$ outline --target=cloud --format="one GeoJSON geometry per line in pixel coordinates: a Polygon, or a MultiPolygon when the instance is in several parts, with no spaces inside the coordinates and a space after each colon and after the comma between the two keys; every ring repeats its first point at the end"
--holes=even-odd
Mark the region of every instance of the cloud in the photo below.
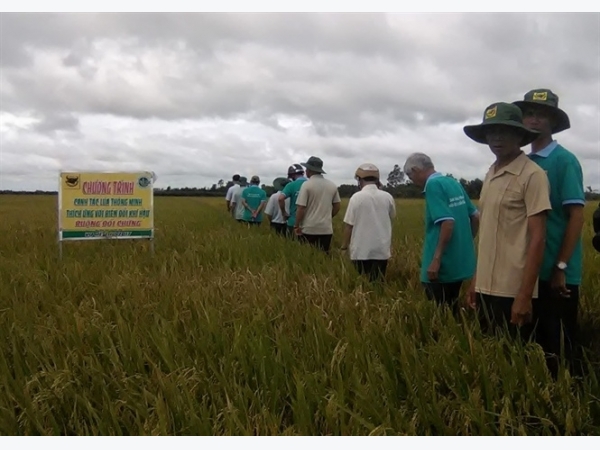
{"type": "Polygon", "coordinates": [[[495,101],[515,101],[531,88],[548,87],[559,94],[561,107],[569,113],[573,128],[555,137],[579,157],[585,172],[585,184],[600,188],[600,23],[598,14],[458,14],[310,14],[4,14],[0,16],[2,47],[0,86],[2,105],[0,185],[4,188],[27,185],[33,189],[54,184],[58,168],[95,168],[107,170],[142,167],[157,171],[160,182],[176,186],[209,185],[236,172],[261,175],[263,179],[279,176],[289,164],[314,154],[322,157],[336,183],[350,182],[356,166],[368,159],[386,172],[413,151],[424,151],[432,155],[440,170],[469,178],[482,177],[492,160],[491,152],[465,137],[462,125],[479,122],[484,108],[495,101]],[[40,177],[25,176],[33,169],[40,177]]]}

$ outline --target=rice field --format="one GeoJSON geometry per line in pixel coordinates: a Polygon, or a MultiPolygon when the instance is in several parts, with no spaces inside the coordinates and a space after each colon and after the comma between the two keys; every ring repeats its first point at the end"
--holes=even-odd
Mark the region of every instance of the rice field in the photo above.
{"type": "MultiPolygon", "coordinates": [[[[155,198],[155,252],[143,241],[66,242],[59,260],[56,238],[56,197],[46,196],[1,196],[0,207],[0,434],[5,435],[558,435],[600,434],[600,254],[591,249],[593,203],[587,206],[584,236],[584,278],[581,297],[581,328],[587,356],[587,376],[576,379],[563,369],[554,383],[545,366],[543,353],[536,344],[522,345],[482,335],[471,311],[458,320],[425,299],[418,278],[423,229],[421,200],[398,201],[392,257],[385,286],[373,286],[357,276],[351,264],[335,251],[330,258],[307,246],[276,237],[266,226],[248,229],[235,222],[226,213],[223,198],[155,198]]],[[[340,245],[344,206],[335,221],[334,248],[340,245]]]]}

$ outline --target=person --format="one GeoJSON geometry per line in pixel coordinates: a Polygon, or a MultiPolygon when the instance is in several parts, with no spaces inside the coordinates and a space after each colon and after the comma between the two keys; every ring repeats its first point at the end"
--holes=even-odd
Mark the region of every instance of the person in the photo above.
{"type": "Polygon", "coordinates": [[[259,187],[260,179],[257,175],[251,176],[250,186],[246,188],[242,194],[242,204],[244,208],[243,221],[251,225],[259,225],[262,223],[263,211],[266,205],[266,192],[259,187]]]}
{"type": "Polygon", "coordinates": [[[458,301],[461,287],[464,281],[469,280],[475,275],[476,261],[474,240],[479,226],[479,214],[460,183],[452,177],[445,176],[435,170],[434,164],[429,156],[423,153],[413,153],[407,159],[404,166],[404,173],[416,185],[423,189],[425,200],[425,236],[421,262],[420,280],[424,287],[427,298],[434,301],[439,305],[448,305],[456,315],[460,306],[458,301]]]}
{"type": "Polygon", "coordinates": [[[371,282],[379,281],[384,279],[388,262],[391,256],[392,232],[392,222],[396,214],[395,202],[391,194],[378,188],[380,176],[380,171],[374,164],[366,163],[360,165],[354,173],[360,190],[350,198],[344,219],[345,223],[341,251],[349,250],[349,256],[360,275],[367,275],[371,282]]]}
{"type": "Polygon", "coordinates": [[[311,156],[306,163],[300,163],[305,167],[308,180],[302,184],[296,202],[297,208],[294,229],[295,234],[302,240],[322,250],[328,254],[330,250],[333,231],[332,218],[340,211],[340,196],[336,185],[331,181],[324,178],[323,162],[320,158],[311,156]]]}
{"type": "Polygon", "coordinates": [[[577,352],[577,321],[582,273],[582,231],[584,223],[585,198],[582,168],[576,156],[553,139],[553,135],[571,128],[568,114],[558,107],[559,97],[549,89],[532,89],[525,94],[523,100],[512,102],[522,110],[524,125],[540,134],[531,144],[530,158],[546,172],[550,185],[550,197],[551,209],[548,215],[546,230],[546,242],[539,283],[539,297],[533,301],[533,322],[535,326],[534,338],[545,351],[549,368],[552,374],[557,375],[560,356],[564,354],[565,359],[571,366],[574,362],[573,358],[577,352]],[[561,334],[565,338],[561,344],[561,334]],[[560,348],[564,344],[564,353],[560,348]]]}
{"type": "Polygon", "coordinates": [[[239,188],[234,191],[231,202],[231,209],[234,219],[238,222],[242,223],[245,209],[242,202],[242,195],[244,191],[247,187],[247,178],[242,176],[241,176],[239,182],[239,188]]]}
{"type": "MultiPolygon", "coordinates": [[[[276,191],[270,197],[264,212],[270,223],[271,228],[279,235],[285,236],[287,227],[286,220],[279,206],[279,198],[284,188],[290,181],[288,178],[279,177],[273,180],[273,185],[276,191]]],[[[285,207],[284,212],[289,215],[289,210],[290,198],[285,198],[285,207]]]]}
{"type": "Polygon", "coordinates": [[[468,304],[474,309],[477,304],[481,305],[483,328],[496,332],[500,327],[507,329],[511,336],[529,339],[531,330],[530,323],[532,319],[532,298],[538,298],[538,277],[543,257],[545,240],[546,216],[551,207],[549,197],[549,183],[545,172],[525,155],[521,148],[531,143],[538,137],[538,133],[523,126],[521,110],[515,105],[499,101],[485,108],[482,124],[464,126],[464,133],[477,143],[487,144],[496,159],[485,176],[479,201],[480,223],[476,274],[469,289],[468,304]]]}
{"type": "Polygon", "coordinates": [[[228,189],[226,193],[226,203],[228,212],[230,212],[233,216],[233,212],[231,206],[232,199],[235,192],[239,189],[240,181],[240,176],[239,174],[235,174],[232,178],[233,183],[228,189]]]}
{"type": "Polygon", "coordinates": [[[594,235],[592,239],[592,245],[596,251],[600,252],[600,202],[598,207],[593,214],[592,221],[594,235]]]}
{"type": "Polygon", "coordinates": [[[294,225],[296,218],[296,202],[300,188],[306,180],[304,168],[299,164],[293,164],[288,169],[287,175],[291,182],[286,185],[279,196],[279,206],[282,214],[287,224],[287,236],[292,238],[295,236],[294,231],[294,225]],[[286,209],[285,203],[287,198],[289,201],[289,213],[286,209]]]}

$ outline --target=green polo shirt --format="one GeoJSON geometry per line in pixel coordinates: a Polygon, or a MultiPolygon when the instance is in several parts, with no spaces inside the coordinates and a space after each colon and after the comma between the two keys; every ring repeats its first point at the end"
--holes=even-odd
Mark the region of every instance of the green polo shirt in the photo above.
{"type": "Polygon", "coordinates": [[[294,226],[296,217],[296,213],[297,209],[296,203],[299,193],[300,189],[302,185],[308,179],[305,177],[301,177],[287,184],[284,188],[282,192],[285,196],[285,197],[290,199],[289,217],[287,223],[288,226],[294,226]]]}
{"type": "MultiPolygon", "coordinates": [[[[554,141],[538,153],[531,153],[527,155],[546,172],[550,185],[550,200],[552,209],[549,213],[546,226],[546,243],[543,261],[539,279],[546,281],[550,281],[553,269],[556,264],[561,245],[568,222],[568,216],[563,206],[573,204],[585,205],[582,168],[576,156],[554,141]]],[[[580,237],[569,261],[565,261],[568,267],[565,271],[566,284],[580,285],[582,277],[582,241],[580,237]]]]}
{"type": "Polygon", "coordinates": [[[437,282],[446,283],[464,280],[472,278],[475,272],[476,264],[475,248],[472,235],[470,220],[471,215],[476,214],[477,210],[459,182],[451,178],[435,172],[427,179],[424,190],[425,196],[425,238],[422,257],[421,274],[421,281],[428,284],[427,270],[433,258],[439,240],[442,222],[446,220],[454,220],[454,225],[452,235],[444,250],[441,261],[437,282]]]}
{"type": "MultiPolygon", "coordinates": [[[[266,202],[267,199],[266,192],[258,186],[252,185],[243,190],[242,197],[246,202],[251,209],[255,210],[259,207],[262,202],[266,202]]],[[[245,208],[243,215],[243,220],[248,222],[252,221],[252,215],[251,211],[245,208]]],[[[263,211],[253,220],[256,222],[262,222],[263,211]]]]}

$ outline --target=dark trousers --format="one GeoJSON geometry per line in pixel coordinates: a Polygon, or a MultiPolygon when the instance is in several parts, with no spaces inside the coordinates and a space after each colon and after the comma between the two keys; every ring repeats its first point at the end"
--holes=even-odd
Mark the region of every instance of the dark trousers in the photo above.
{"type": "Polygon", "coordinates": [[[287,231],[287,225],[284,223],[276,223],[272,222],[271,221],[270,226],[278,235],[285,235],[287,231]]]}
{"type": "Polygon", "coordinates": [[[358,272],[362,275],[366,275],[369,277],[369,281],[373,282],[384,279],[387,267],[388,260],[354,260],[352,261],[358,272]]]}
{"type": "Polygon", "coordinates": [[[484,294],[478,294],[478,298],[480,306],[480,319],[481,327],[484,332],[498,334],[506,332],[513,338],[518,338],[526,341],[531,338],[533,327],[532,323],[525,324],[520,327],[511,323],[511,314],[514,298],[510,297],[502,297],[484,294]]]}
{"type": "Polygon", "coordinates": [[[457,282],[442,283],[436,282],[422,283],[425,289],[426,296],[430,300],[434,300],[439,305],[446,305],[450,307],[454,313],[458,313],[459,307],[458,301],[462,284],[462,280],[457,282]]]}
{"type": "Polygon", "coordinates": [[[330,253],[329,252],[331,246],[332,234],[320,235],[302,234],[300,236],[300,240],[308,243],[322,250],[326,253],[330,253]]]}
{"type": "Polygon", "coordinates": [[[553,291],[549,281],[540,280],[538,298],[533,300],[533,311],[534,339],[544,350],[548,367],[553,376],[557,374],[561,356],[564,356],[565,360],[570,367],[577,371],[581,368],[573,366],[579,359],[578,325],[577,320],[579,304],[579,285],[567,285],[567,289],[571,290],[570,298],[565,298],[553,291]]]}
{"type": "Polygon", "coordinates": [[[242,221],[244,224],[257,226],[261,225],[261,222],[253,221],[242,221]]]}

